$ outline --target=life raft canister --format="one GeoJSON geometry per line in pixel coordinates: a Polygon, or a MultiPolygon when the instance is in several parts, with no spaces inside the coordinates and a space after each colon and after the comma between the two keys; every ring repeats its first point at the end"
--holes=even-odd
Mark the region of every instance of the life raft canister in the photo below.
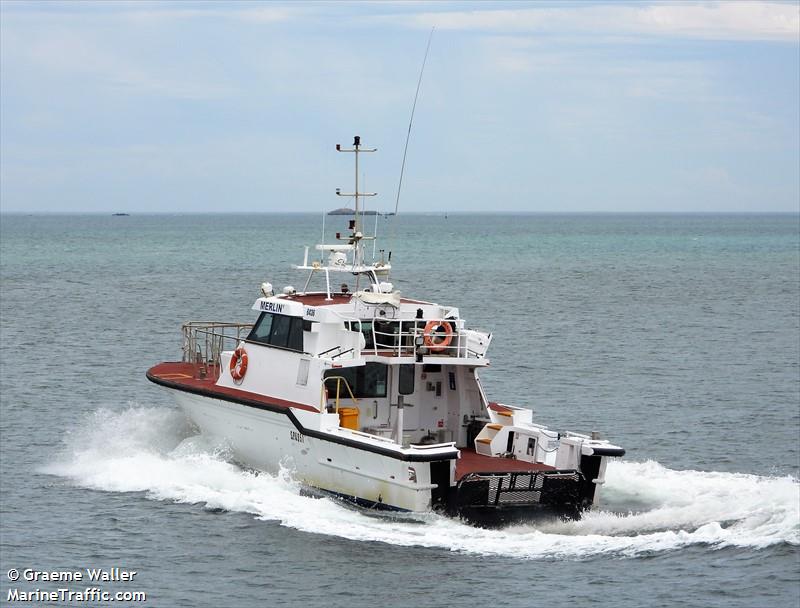
{"type": "Polygon", "coordinates": [[[235,350],[233,355],[231,358],[229,367],[232,378],[238,382],[242,380],[246,373],[248,365],[248,355],[244,348],[240,346],[235,350]]]}
{"type": "Polygon", "coordinates": [[[434,352],[443,352],[451,343],[453,335],[453,328],[450,322],[428,321],[424,329],[424,345],[434,352]]]}

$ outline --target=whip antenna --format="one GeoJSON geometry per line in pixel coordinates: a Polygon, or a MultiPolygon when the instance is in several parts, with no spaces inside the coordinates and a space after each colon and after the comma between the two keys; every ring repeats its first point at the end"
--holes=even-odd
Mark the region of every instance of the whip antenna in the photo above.
{"type": "Polygon", "coordinates": [[[425,66],[435,28],[434,26],[430,32],[424,57],[418,80],[407,133],[407,137],[405,143],[403,158],[397,192],[394,214],[397,215],[402,184],[408,148],[415,110],[420,89],[425,66]]]}

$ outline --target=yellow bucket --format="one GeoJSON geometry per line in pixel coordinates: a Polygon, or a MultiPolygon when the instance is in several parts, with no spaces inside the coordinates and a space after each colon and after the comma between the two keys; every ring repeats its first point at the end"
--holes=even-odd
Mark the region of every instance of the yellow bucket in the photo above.
{"type": "Polygon", "coordinates": [[[340,407],[338,411],[341,427],[354,430],[358,430],[359,409],[352,407],[340,407]]]}

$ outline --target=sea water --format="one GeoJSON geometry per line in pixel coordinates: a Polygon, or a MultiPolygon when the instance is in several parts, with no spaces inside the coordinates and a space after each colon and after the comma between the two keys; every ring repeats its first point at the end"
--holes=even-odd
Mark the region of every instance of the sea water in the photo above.
{"type": "MultiPolygon", "coordinates": [[[[378,220],[379,247],[392,252],[393,283],[406,295],[458,306],[470,326],[492,331],[491,367],[481,376],[491,399],[534,409],[534,419],[559,430],[596,431],[629,450],[624,459],[610,463],[600,505],[578,522],[550,520],[495,530],[477,529],[438,515],[382,515],[303,495],[289,472],[268,475],[238,466],[226,446],[196,433],[164,391],[146,381],[144,371],[155,362],[180,359],[180,323],[190,320],[253,321],[251,307],[262,281],[301,288],[304,278],[290,268],[303,260],[303,245],[319,241],[321,215],[3,215],[0,226],[2,332],[0,410],[0,603],[12,589],[53,591],[66,584],[9,579],[9,570],[70,571],[114,567],[137,573],[131,582],[101,584],[109,590],[146,591],[144,606],[677,606],[796,607],[800,601],[800,227],[798,215],[411,215],[378,220]]],[[[329,232],[344,231],[344,219],[328,217],[329,232]]]]}

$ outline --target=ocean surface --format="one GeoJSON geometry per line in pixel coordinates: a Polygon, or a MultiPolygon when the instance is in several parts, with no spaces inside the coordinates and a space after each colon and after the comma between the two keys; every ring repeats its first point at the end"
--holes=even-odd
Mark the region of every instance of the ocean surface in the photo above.
{"type": "MultiPolygon", "coordinates": [[[[380,246],[393,251],[393,283],[406,295],[456,305],[471,326],[493,331],[492,366],[481,376],[491,399],[533,408],[535,420],[559,430],[596,431],[627,449],[627,457],[610,465],[601,505],[579,522],[548,521],[496,530],[477,529],[437,515],[388,517],[355,509],[332,500],[304,497],[288,474],[274,476],[240,468],[225,447],[196,434],[165,392],[146,380],[145,371],[158,361],[180,359],[180,324],[189,320],[253,321],[252,305],[262,281],[301,288],[305,279],[291,268],[320,237],[322,215],[133,215],[126,217],[91,215],[3,215],[0,219],[0,374],[0,604],[7,605],[9,591],[97,586],[84,583],[9,580],[8,570],[76,570],[117,567],[138,572],[132,582],[100,583],[103,589],[146,592],[147,602],[118,605],[178,607],[319,606],[332,607],[558,606],[798,608],[800,597],[800,223],[798,215],[404,215],[378,221],[380,246]]],[[[328,232],[345,229],[346,218],[328,217],[328,232]]],[[[95,602],[32,602],[36,605],[108,605],[95,602]]]]}

